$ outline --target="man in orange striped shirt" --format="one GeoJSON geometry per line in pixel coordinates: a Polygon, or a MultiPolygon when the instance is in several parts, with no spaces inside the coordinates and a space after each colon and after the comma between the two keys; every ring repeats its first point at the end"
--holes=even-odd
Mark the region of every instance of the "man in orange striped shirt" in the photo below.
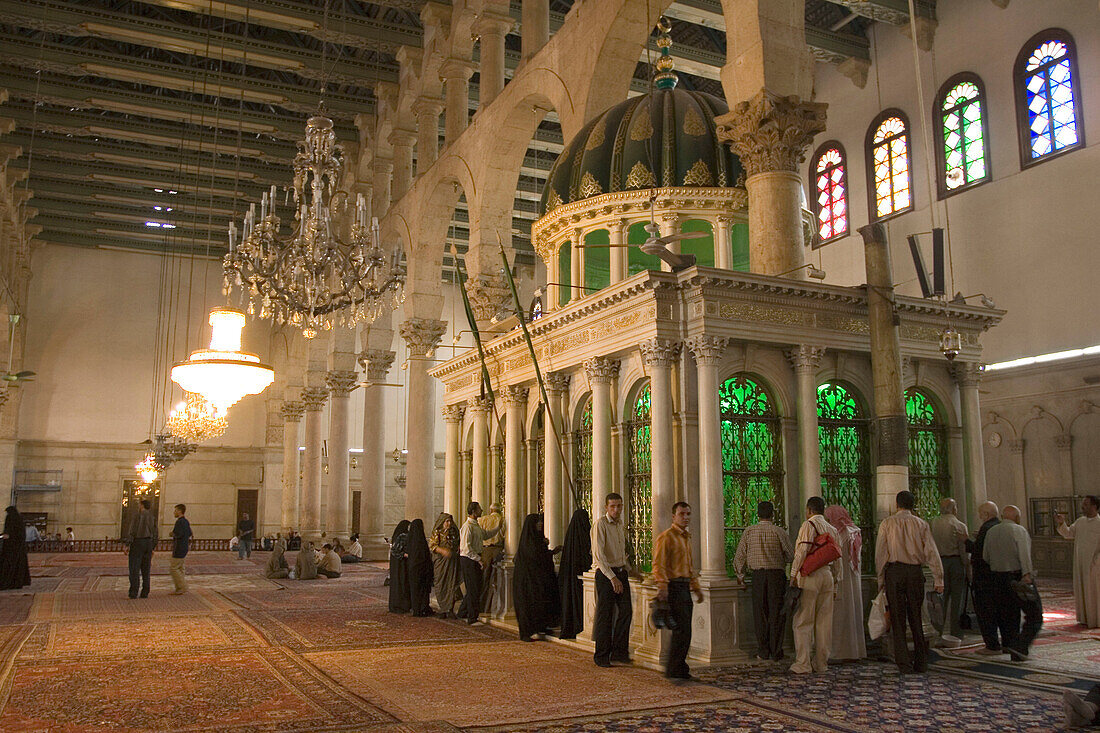
{"type": "Polygon", "coordinates": [[[658,599],[669,603],[670,616],[675,625],[672,632],[665,676],[675,679],[691,679],[690,671],[686,663],[686,657],[690,646],[693,606],[691,594],[695,594],[696,601],[702,604],[703,596],[692,562],[689,527],[691,515],[690,505],[681,501],[673,505],[672,526],[657,537],[654,550],[653,565],[653,577],[658,586],[658,599]]]}

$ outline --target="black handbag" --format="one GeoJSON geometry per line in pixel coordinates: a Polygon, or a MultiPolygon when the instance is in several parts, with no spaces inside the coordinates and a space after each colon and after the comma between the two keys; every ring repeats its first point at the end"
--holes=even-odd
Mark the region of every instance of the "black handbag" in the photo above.
{"type": "Polygon", "coordinates": [[[788,585],[785,591],[781,613],[781,618],[784,620],[792,617],[798,607],[802,592],[802,588],[792,585],[788,585]]]}
{"type": "Polygon", "coordinates": [[[1033,582],[1027,583],[1020,581],[1013,581],[1010,586],[1022,605],[1036,605],[1040,604],[1040,597],[1037,588],[1033,582]]]}

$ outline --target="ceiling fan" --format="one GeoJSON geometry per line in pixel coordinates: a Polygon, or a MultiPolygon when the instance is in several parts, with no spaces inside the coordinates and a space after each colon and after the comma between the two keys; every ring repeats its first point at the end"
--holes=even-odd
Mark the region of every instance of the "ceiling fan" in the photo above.
{"type": "Polygon", "coordinates": [[[656,225],[654,212],[657,195],[655,190],[649,199],[650,222],[644,226],[649,236],[645,242],[640,245],[625,244],[621,245],[577,245],[582,248],[615,247],[627,248],[636,246],[644,254],[657,257],[668,264],[674,273],[692,266],[697,263],[693,254],[680,254],[668,249],[668,245],[677,241],[701,238],[711,236],[706,232],[702,231],[690,232],[660,236],[660,228],[656,225]]]}
{"type": "Polygon", "coordinates": [[[26,370],[13,373],[10,370],[13,363],[14,343],[14,333],[17,325],[21,317],[18,313],[9,315],[9,349],[8,370],[0,378],[11,384],[27,381],[32,381],[37,374],[33,371],[26,370]]]}

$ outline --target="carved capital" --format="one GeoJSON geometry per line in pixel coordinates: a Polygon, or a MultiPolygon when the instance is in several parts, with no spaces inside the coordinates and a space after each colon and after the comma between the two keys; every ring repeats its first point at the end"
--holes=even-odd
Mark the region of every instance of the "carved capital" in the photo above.
{"type": "Polygon", "coordinates": [[[403,489],[406,487],[407,477],[404,473],[395,477],[395,483],[403,489]]]}
{"type": "Polygon", "coordinates": [[[321,411],[328,396],[328,390],[323,387],[307,387],[302,390],[301,396],[306,411],[321,411]]]}
{"type": "Polygon", "coordinates": [[[650,367],[671,368],[677,361],[681,348],[681,343],[665,339],[654,338],[640,342],[639,347],[645,364],[650,367]]]}
{"type": "Polygon", "coordinates": [[[446,322],[440,320],[412,317],[401,323],[399,328],[401,337],[405,340],[411,354],[415,356],[425,356],[431,353],[438,344],[446,329],[446,322]]]}
{"type": "Polygon", "coordinates": [[[797,172],[815,135],[825,129],[827,104],[812,102],[803,102],[796,96],[781,97],[763,89],[752,98],[737,105],[733,111],[716,118],[719,139],[730,144],[744,166],[748,176],[775,171],[797,172]]]}
{"type": "Polygon", "coordinates": [[[527,401],[528,393],[528,389],[524,387],[514,386],[505,386],[498,391],[506,407],[513,407],[525,405],[527,401]]]}
{"type": "Polygon", "coordinates": [[[706,336],[697,336],[689,338],[686,342],[698,365],[716,365],[722,357],[728,342],[727,338],[706,336]]]}
{"type": "Polygon", "coordinates": [[[411,148],[415,143],[417,138],[416,131],[404,128],[394,128],[389,136],[388,140],[393,147],[404,146],[411,148]]]}
{"type": "Polygon", "coordinates": [[[1055,444],[1059,450],[1068,451],[1071,449],[1073,440],[1072,435],[1065,433],[1055,436],[1055,444]]]}
{"type": "MultiPolygon", "coordinates": [[[[411,109],[414,114],[418,116],[439,117],[443,110],[443,103],[441,99],[434,97],[420,97],[413,104],[411,109]]],[[[438,125],[438,118],[435,123],[438,125]]]]}
{"type": "Polygon", "coordinates": [[[818,367],[825,352],[825,348],[802,344],[787,350],[784,353],[789,363],[796,373],[813,373],[818,367]]]}
{"type": "Polygon", "coordinates": [[[356,371],[333,370],[326,373],[325,381],[332,397],[347,397],[356,386],[358,381],[356,371]]]}
{"type": "Polygon", "coordinates": [[[492,276],[481,275],[468,279],[465,285],[470,305],[478,322],[488,322],[504,308],[509,296],[509,290],[500,276],[492,276]]]}
{"type": "Polygon", "coordinates": [[[465,405],[461,403],[443,406],[442,411],[443,418],[446,423],[459,424],[463,421],[465,410],[465,405]]]}
{"type": "Polygon", "coordinates": [[[981,364],[973,362],[963,362],[955,361],[949,367],[951,375],[956,383],[961,387],[977,387],[979,384],[984,373],[984,369],[981,364]]]}
{"type": "Polygon", "coordinates": [[[483,37],[494,36],[502,38],[509,33],[515,25],[515,19],[501,15],[487,14],[483,14],[474,25],[474,32],[483,37]]]}
{"type": "Polygon", "coordinates": [[[476,69],[475,65],[470,61],[453,57],[445,60],[440,67],[439,72],[440,80],[445,82],[456,81],[467,82],[470,78],[476,69]]]}
{"type": "Polygon", "coordinates": [[[299,422],[304,414],[305,406],[303,402],[290,400],[283,402],[280,408],[280,414],[285,422],[299,422]]]}
{"type": "Polygon", "coordinates": [[[381,349],[367,349],[358,356],[358,363],[365,368],[367,375],[367,381],[373,384],[378,383],[384,383],[395,358],[395,352],[381,349]]]}
{"type": "Polygon", "coordinates": [[[11,395],[8,389],[0,390],[0,410],[4,407],[10,399],[11,395]]]}
{"type": "Polygon", "coordinates": [[[544,380],[546,389],[549,396],[554,396],[559,397],[567,391],[569,386],[570,378],[567,374],[556,372],[545,376],[544,380]]]}
{"type": "Polygon", "coordinates": [[[486,415],[492,410],[493,402],[487,397],[482,397],[474,397],[469,400],[468,408],[471,413],[479,413],[482,415],[486,415]]]}
{"type": "Polygon", "coordinates": [[[609,383],[618,376],[620,368],[620,361],[603,357],[590,358],[584,362],[584,368],[590,381],[609,383]]]}

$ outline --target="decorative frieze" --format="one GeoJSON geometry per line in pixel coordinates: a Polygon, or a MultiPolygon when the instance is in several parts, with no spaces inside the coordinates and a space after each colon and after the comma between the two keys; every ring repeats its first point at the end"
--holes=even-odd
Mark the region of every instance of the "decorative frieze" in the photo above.
{"type": "Polygon", "coordinates": [[[748,176],[777,171],[798,172],[815,135],[825,130],[827,104],[804,101],[795,96],[780,97],[765,89],[761,90],[749,100],[740,103],[730,112],[716,118],[719,139],[730,144],[744,166],[748,176]]]}
{"type": "Polygon", "coordinates": [[[421,357],[429,355],[439,343],[446,329],[446,322],[442,320],[413,317],[406,320],[400,324],[400,335],[405,340],[410,352],[414,356],[421,357]]]}

